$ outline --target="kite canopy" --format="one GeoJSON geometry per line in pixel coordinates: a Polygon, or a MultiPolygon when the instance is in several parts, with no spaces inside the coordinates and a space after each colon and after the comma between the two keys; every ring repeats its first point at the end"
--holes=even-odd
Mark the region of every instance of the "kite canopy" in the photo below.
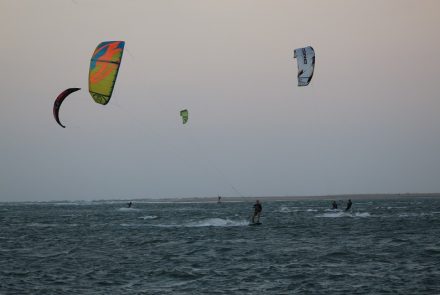
{"type": "Polygon", "coordinates": [[[314,69],[315,65],[315,54],[314,50],[311,46],[307,46],[309,47],[294,49],[294,58],[297,58],[298,70],[298,86],[307,86],[310,82],[313,76],[314,69]]]}
{"type": "Polygon", "coordinates": [[[72,93],[77,91],[81,89],[79,88],[68,88],[60,94],[59,95],[56,99],[54,103],[53,109],[53,113],[54,117],[57,122],[61,127],[65,128],[65,126],[60,122],[59,115],[59,110],[65,98],[72,93]]]}
{"type": "Polygon", "coordinates": [[[182,121],[184,125],[185,124],[187,123],[189,114],[187,109],[182,110],[180,112],[180,116],[182,117],[182,121]]]}
{"type": "Polygon", "coordinates": [[[108,103],[111,97],[118,73],[123,53],[125,42],[123,41],[107,41],[99,44],[93,53],[90,64],[89,77],[89,91],[95,102],[105,105],[108,103]]]}

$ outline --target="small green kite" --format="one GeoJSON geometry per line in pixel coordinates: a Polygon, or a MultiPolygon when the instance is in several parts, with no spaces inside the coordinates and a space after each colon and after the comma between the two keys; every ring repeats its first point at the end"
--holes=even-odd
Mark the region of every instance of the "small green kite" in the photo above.
{"type": "Polygon", "coordinates": [[[185,124],[187,123],[189,114],[187,109],[182,110],[180,112],[180,116],[182,117],[182,121],[184,125],[185,124]]]}

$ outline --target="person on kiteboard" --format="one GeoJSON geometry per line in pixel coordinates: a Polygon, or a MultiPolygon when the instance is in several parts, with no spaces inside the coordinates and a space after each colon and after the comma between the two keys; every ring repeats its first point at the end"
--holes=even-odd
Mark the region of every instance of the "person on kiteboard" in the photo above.
{"type": "Polygon", "coordinates": [[[260,215],[261,215],[262,207],[261,202],[260,204],[259,200],[256,200],[256,202],[253,206],[254,208],[254,212],[252,218],[252,223],[258,223],[259,223],[260,215]],[[256,222],[255,221],[256,218],[256,222]]]}

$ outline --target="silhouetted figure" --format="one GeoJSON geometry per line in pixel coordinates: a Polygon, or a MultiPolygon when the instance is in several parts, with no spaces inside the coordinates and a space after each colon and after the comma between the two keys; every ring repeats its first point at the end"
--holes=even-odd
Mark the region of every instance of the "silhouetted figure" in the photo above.
{"type": "Polygon", "coordinates": [[[344,210],[347,211],[351,208],[352,204],[351,198],[350,200],[349,198],[346,209],[344,210]]]}
{"type": "Polygon", "coordinates": [[[128,208],[131,208],[132,204],[131,200],[128,204],[127,202],[128,208]]]}
{"type": "Polygon", "coordinates": [[[338,207],[337,203],[335,202],[337,201],[333,201],[332,204],[332,209],[337,209],[338,207]]]}
{"type": "Polygon", "coordinates": [[[261,202],[260,204],[259,200],[256,200],[256,203],[252,206],[254,207],[254,211],[252,219],[252,223],[256,223],[256,222],[259,223],[260,215],[261,215],[262,207],[261,202]],[[255,218],[257,221],[255,222],[255,218]]]}

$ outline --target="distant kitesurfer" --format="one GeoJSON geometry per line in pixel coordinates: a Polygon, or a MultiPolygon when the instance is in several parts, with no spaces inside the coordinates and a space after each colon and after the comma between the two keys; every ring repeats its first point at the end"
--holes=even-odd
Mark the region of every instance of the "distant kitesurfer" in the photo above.
{"type": "Polygon", "coordinates": [[[252,219],[252,223],[258,223],[259,223],[260,215],[261,215],[262,207],[261,202],[260,204],[259,200],[256,200],[256,203],[252,206],[254,207],[254,211],[252,219]],[[256,222],[255,221],[256,218],[256,222]]]}
{"type": "Polygon", "coordinates": [[[346,209],[344,210],[347,211],[351,208],[352,204],[351,198],[350,200],[349,198],[346,209]]]}
{"type": "Polygon", "coordinates": [[[333,201],[332,204],[332,209],[337,209],[338,207],[337,203],[335,202],[337,201],[333,201]]]}
{"type": "Polygon", "coordinates": [[[131,208],[132,204],[131,200],[128,204],[127,202],[128,208],[131,208]]]}
{"type": "Polygon", "coordinates": [[[218,196],[218,200],[217,203],[221,203],[221,196],[218,196]]]}

